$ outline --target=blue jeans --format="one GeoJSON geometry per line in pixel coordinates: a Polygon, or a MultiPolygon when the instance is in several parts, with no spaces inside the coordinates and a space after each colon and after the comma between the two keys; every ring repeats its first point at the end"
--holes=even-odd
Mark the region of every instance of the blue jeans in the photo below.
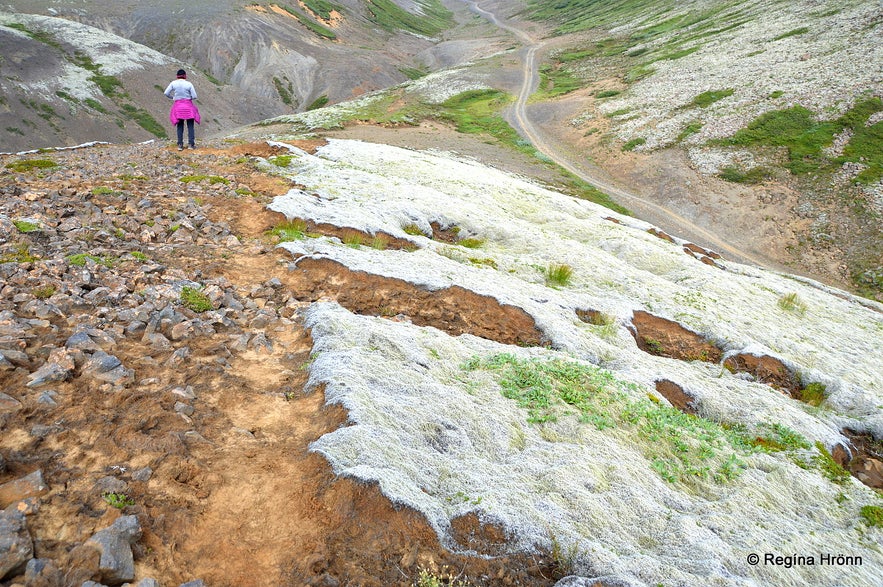
{"type": "MultiPolygon", "coordinates": [[[[194,119],[186,119],[189,143],[190,148],[195,146],[194,127],[194,119]]],[[[178,146],[183,146],[184,119],[177,122],[177,142],[178,146]]]]}

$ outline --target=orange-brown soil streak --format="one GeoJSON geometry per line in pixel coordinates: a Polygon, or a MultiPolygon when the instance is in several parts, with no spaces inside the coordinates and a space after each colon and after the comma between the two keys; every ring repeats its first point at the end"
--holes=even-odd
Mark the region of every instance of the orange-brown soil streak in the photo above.
{"type": "Polygon", "coordinates": [[[329,296],[351,311],[362,314],[385,316],[406,315],[413,323],[423,326],[433,326],[452,335],[467,333],[504,343],[536,346],[544,343],[544,337],[528,314],[519,308],[502,304],[490,297],[477,294],[458,286],[432,291],[420,288],[405,281],[351,270],[338,262],[327,259],[303,259],[298,263],[297,268],[289,277],[293,290],[303,299],[312,301],[329,296]]]}

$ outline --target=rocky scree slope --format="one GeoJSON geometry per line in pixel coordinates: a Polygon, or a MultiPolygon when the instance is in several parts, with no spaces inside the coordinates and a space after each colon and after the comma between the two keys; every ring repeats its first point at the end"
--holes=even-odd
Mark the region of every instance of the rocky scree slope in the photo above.
{"type": "Polygon", "coordinates": [[[214,132],[282,113],[303,110],[320,103],[339,101],[394,84],[434,68],[448,66],[466,60],[483,48],[470,40],[458,42],[459,34],[448,30],[469,27],[469,39],[476,37],[474,19],[459,2],[448,2],[453,13],[436,0],[370,3],[359,1],[321,2],[312,0],[305,3],[249,3],[236,1],[196,3],[160,2],[147,7],[136,4],[93,2],[72,6],[41,2],[15,2],[15,12],[5,15],[2,36],[7,71],[0,70],[4,113],[4,143],[6,151],[90,140],[142,139],[158,133],[151,127],[143,131],[132,124],[96,88],[82,89],[87,81],[72,85],[71,76],[88,79],[96,75],[117,76],[125,70],[133,74],[117,77],[114,94],[130,93],[129,102],[165,126],[165,101],[154,93],[181,66],[191,70],[207,114],[208,131],[214,132]],[[111,115],[93,107],[82,107],[84,98],[96,99],[111,115]],[[85,72],[76,52],[83,52],[92,58],[85,72]],[[84,132],[80,115],[95,123],[84,132]],[[39,54],[45,58],[39,66],[31,57],[39,54]]]}

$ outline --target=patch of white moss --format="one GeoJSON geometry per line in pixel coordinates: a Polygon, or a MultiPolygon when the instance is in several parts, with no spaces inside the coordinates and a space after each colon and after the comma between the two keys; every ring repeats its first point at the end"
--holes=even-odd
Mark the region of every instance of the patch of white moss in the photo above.
{"type": "Polygon", "coordinates": [[[525,310],[550,341],[550,349],[518,349],[470,336],[452,337],[432,328],[355,315],[333,304],[315,304],[307,313],[318,355],[311,367],[311,386],[324,385],[328,401],[344,404],[354,424],[322,437],[313,447],[328,458],[337,473],[378,482],[386,496],[422,511],[447,543],[450,518],[469,511],[506,526],[517,549],[549,548],[553,539],[574,557],[577,571],[649,584],[662,581],[688,585],[819,584],[866,585],[883,571],[880,530],[866,528],[857,510],[877,498],[854,478],[842,487],[827,480],[811,462],[812,449],[792,454],[739,454],[747,468],[730,483],[664,481],[647,456],[647,441],[584,424],[569,416],[541,426],[527,423],[527,412],[502,395],[494,373],[461,369],[470,358],[510,353],[523,358],[572,360],[608,369],[635,400],[646,400],[660,378],[675,382],[695,398],[701,417],[751,427],[777,423],[830,447],[841,441],[842,426],[883,434],[880,341],[883,337],[883,307],[812,282],[720,260],[721,268],[704,265],[672,244],[646,234],[647,224],[549,190],[527,180],[448,155],[418,152],[355,141],[333,140],[313,156],[294,149],[290,167],[265,166],[268,171],[290,175],[302,187],[276,199],[270,207],[291,216],[411,239],[419,249],[412,252],[346,246],[335,238],[310,238],[282,245],[296,255],[333,259],[354,270],[405,280],[431,291],[457,285],[525,310]],[[655,357],[640,351],[627,329],[635,309],[677,321],[718,343],[726,353],[744,352],[776,356],[807,381],[823,382],[830,396],[821,409],[811,408],[743,375],[733,375],[720,365],[655,357]],[[751,552],[786,555],[832,553],[863,557],[862,567],[751,567],[745,557],[751,552]],[[484,240],[477,250],[443,243],[404,231],[411,224],[431,235],[430,222],[460,229],[460,235],[484,240]],[[543,275],[552,262],[573,267],[571,283],[552,288],[543,275]],[[614,319],[610,326],[593,326],[578,320],[576,309],[599,309],[614,319]],[[807,308],[801,314],[780,309],[779,298],[794,292],[807,308]]]}

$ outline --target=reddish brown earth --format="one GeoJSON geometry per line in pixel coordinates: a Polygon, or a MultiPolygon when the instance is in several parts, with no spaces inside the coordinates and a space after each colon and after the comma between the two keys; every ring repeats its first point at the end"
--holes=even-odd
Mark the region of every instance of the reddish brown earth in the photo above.
{"type": "Polygon", "coordinates": [[[654,355],[689,361],[698,360],[715,363],[722,359],[722,352],[717,346],[700,335],[687,329],[676,322],[659,317],[643,311],[635,311],[633,317],[631,331],[640,349],[654,355]]]}

